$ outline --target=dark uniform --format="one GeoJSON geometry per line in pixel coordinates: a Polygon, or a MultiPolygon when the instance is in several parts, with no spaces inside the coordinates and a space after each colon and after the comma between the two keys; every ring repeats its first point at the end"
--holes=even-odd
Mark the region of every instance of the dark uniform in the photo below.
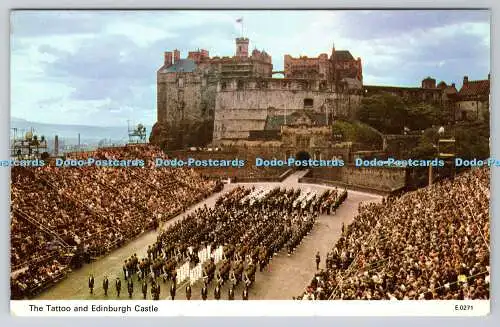
{"type": "Polygon", "coordinates": [[[316,267],[318,271],[319,269],[320,260],[320,256],[319,252],[317,252],[315,260],[316,262],[316,267]]]}
{"type": "Polygon", "coordinates": [[[228,293],[228,300],[234,300],[234,285],[233,285],[229,288],[228,293]]]}
{"type": "Polygon", "coordinates": [[[124,263],[123,267],[122,267],[124,275],[125,280],[127,280],[127,270],[128,272],[127,267],[127,262],[125,259],[124,263]]]}
{"type": "Polygon", "coordinates": [[[133,290],[134,290],[132,278],[129,278],[127,285],[128,290],[129,298],[132,298],[133,290]]]}
{"type": "Polygon", "coordinates": [[[103,282],[104,295],[107,296],[107,294],[109,286],[109,281],[107,277],[108,276],[105,276],[103,282]]]}
{"type": "Polygon", "coordinates": [[[170,295],[172,300],[176,299],[175,298],[176,292],[176,288],[175,283],[172,283],[170,289],[170,295]]]}
{"type": "Polygon", "coordinates": [[[90,289],[90,294],[93,294],[94,283],[94,279],[93,275],[90,275],[88,283],[89,291],[90,289]]]}
{"type": "Polygon", "coordinates": [[[208,291],[207,284],[205,283],[201,290],[201,295],[203,300],[206,300],[207,299],[208,291]]]}
{"type": "Polygon", "coordinates": [[[121,286],[121,281],[117,276],[115,283],[115,284],[117,295],[118,298],[120,296],[121,286]]]}
{"type": "Polygon", "coordinates": [[[155,300],[159,300],[161,292],[161,287],[159,283],[155,283],[156,286],[155,291],[155,300]]]}
{"type": "Polygon", "coordinates": [[[147,291],[148,285],[146,280],[144,278],[142,285],[143,300],[144,299],[146,299],[147,295],[147,291]]]}
{"type": "Polygon", "coordinates": [[[153,280],[151,287],[151,296],[153,300],[156,300],[156,287],[157,287],[155,282],[153,280]]]}
{"type": "Polygon", "coordinates": [[[244,300],[248,300],[248,287],[245,287],[242,294],[242,299],[244,300]]]}
{"type": "Polygon", "coordinates": [[[216,300],[220,300],[221,294],[220,284],[218,283],[214,290],[214,297],[216,300]]]}
{"type": "Polygon", "coordinates": [[[191,299],[192,291],[190,284],[189,283],[186,287],[186,299],[189,300],[191,299]]]}

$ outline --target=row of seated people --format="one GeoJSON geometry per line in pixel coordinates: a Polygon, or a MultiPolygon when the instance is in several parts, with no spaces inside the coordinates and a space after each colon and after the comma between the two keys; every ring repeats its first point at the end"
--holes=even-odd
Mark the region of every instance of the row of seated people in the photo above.
{"type": "Polygon", "coordinates": [[[61,248],[60,244],[50,235],[39,229],[33,228],[32,224],[15,215],[11,215],[11,260],[12,270],[14,271],[23,266],[27,262],[33,262],[38,260],[44,256],[42,255],[53,251],[57,251],[61,248]]]}
{"type": "Polygon", "coordinates": [[[490,268],[489,223],[490,169],[482,168],[465,171],[452,180],[445,180],[413,192],[406,193],[400,197],[360,206],[359,213],[352,224],[345,230],[332,250],[327,254],[326,269],[318,272],[299,299],[360,299],[364,300],[441,299],[489,299],[490,268]]]}
{"type": "Polygon", "coordinates": [[[11,299],[21,299],[34,296],[48,287],[53,285],[66,276],[69,271],[68,260],[61,255],[61,252],[55,251],[51,252],[46,252],[45,255],[37,260],[31,262],[24,268],[12,273],[10,281],[11,287],[11,299]]]}

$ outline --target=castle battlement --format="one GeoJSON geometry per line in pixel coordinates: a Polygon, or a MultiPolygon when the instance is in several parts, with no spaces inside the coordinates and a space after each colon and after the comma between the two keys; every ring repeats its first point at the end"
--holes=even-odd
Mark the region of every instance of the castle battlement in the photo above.
{"type": "Polygon", "coordinates": [[[321,81],[313,79],[273,78],[262,78],[256,77],[254,78],[221,78],[218,83],[218,92],[233,92],[249,90],[267,90],[274,91],[278,90],[295,91],[305,91],[328,92],[334,92],[334,86],[326,81],[321,81]]]}

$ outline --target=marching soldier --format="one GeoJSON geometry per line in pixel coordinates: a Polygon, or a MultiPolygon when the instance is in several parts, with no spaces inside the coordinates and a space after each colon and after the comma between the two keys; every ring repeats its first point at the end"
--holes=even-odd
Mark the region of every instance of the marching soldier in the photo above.
{"type": "Polygon", "coordinates": [[[245,286],[245,287],[242,294],[242,299],[244,300],[248,300],[248,286],[245,286]]]}
{"type": "Polygon", "coordinates": [[[122,268],[123,270],[125,280],[127,280],[127,271],[128,273],[127,266],[127,261],[125,260],[122,268]]]}
{"type": "Polygon", "coordinates": [[[229,289],[228,292],[228,300],[234,300],[234,284],[232,284],[229,289]]]}
{"type": "Polygon", "coordinates": [[[88,281],[88,285],[90,292],[90,294],[93,294],[94,282],[94,278],[93,274],[91,274],[88,281]]]}
{"type": "Polygon", "coordinates": [[[103,282],[104,295],[107,296],[108,289],[109,285],[109,281],[107,276],[105,276],[103,282]]]}
{"type": "Polygon", "coordinates": [[[129,278],[127,285],[128,290],[129,298],[132,298],[133,290],[134,290],[133,287],[133,283],[132,278],[129,278]]]}
{"type": "Polygon", "coordinates": [[[153,300],[156,300],[156,287],[157,287],[155,282],[153,279],[151,287],[151,296],[153,300]]]}
{"type": "Polygon", "coordinates": [[[172,300],[176,299],[175,298],[176,293],[176,289],[175,282],[171,284],[170,289],[170,295],[172,300]]]}
{"type": "Polygon", "coordinates": [[[188,285],[186,287],[186,299],[188,300],[192,299],[191,298],[192,291],[190,283],[188,283],[188,285]]]}
{"type": "Polygon", "coordinates": [[[126,263],[127,276],[127,280],[128,278],[132,278],[133,271],[132,266],[132,261],[130,257],[126,263]]]}
{"type": "Polygon", "coordinates": [[[118,298],[120,296],[121,286],[121,281],[118,276],[115,281],[115,284],[117,295],[118,298]]]}
{"type": "Polygon", "coordinates": [[[320,255],[319,250],[316,254],[316,259],[315,257],[316,265],[316,269],[319,270],[320,259],[320,255]]]}
{"type": "Polygon", "coordinates": [[[218,272],[217,270],[216,276],[216,280],[218,285],[222,285],[223,283],[223,279],[220,273],[220,269],[218,272]]]}
{"type": "Polygon", "coordinates": [[[156,287],[155,288],[155,300],[159,300],[161,292],[161,288],[160,283],[155,282],[156,287]]]}
{"type": "Polygon", "coordinates": [[[214,297],[216,300],[220,300],[221,294],[220,282],[219,284],[218,282],[214,290],[214,297]]]}
{"type": "Polygon", "coordinates": [[[142,287],[143,299],[146,299],[147,295],[147,290],[148,286],[147,281],[146,279],[143,279],[142,287]]]}
{"type": "Polygon", "coordinates": [[[208,291],[207,284],[205,281],[204,285],[201,290],[201,295],[203,300],[206,300],[207,299],[208,291]]]}

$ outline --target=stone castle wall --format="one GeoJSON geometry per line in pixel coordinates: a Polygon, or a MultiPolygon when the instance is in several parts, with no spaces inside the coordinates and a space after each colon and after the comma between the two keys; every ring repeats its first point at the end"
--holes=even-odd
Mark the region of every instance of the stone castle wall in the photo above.
{"type": "Polygon", "coordinates": [[[385,191],[390,191],[399,189],[405,187],[406,183],[406,170],[402,168],[362,167],[349,166],[347,166],[336,168],[312,168],[311,173],[309,177],[325,180],[329,180],[339,182],[347,186],[351,185],[364,188],[385,191]]]}
{"type": "Polygon", "coordinates": [[[354,113],[361,102],[361,95],[340,95],[328,90],[320,90],[319,82],[303,83],[297,81],[275,80],[266,80],[260,83],[265,85],[257,88],[258,82],[246,82],[235,80],[224,81],[225,85],[219,84],[219,91],[216,95],[215,106],[214,131],[213,140],[248,138],[250,130],[264,130],[267,115],[288,115],[294,112],[306,109],[318,112],[329,112],[338,117],[348,117],[354,113]]]}

